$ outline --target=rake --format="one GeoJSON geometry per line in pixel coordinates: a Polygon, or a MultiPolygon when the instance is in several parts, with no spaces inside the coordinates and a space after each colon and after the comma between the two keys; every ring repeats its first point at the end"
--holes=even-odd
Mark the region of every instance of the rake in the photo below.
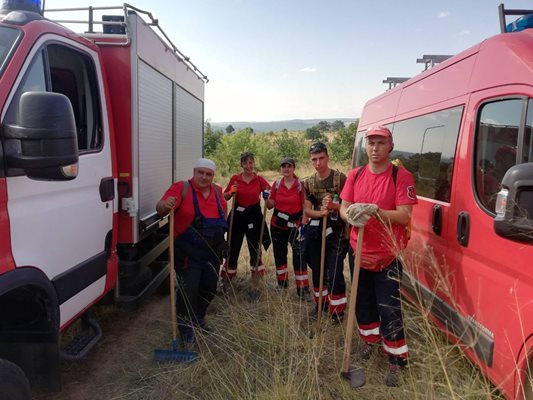
{"type": "Polygon", "coordinates": [[[171,350],[158,349],[154,350],[154,361],[160,363],[190,363],[195,361],[199,358],[197,352],[187,351],[178,351],[177,346],[177,320],[176,313],[175,290],[174,250],[174,209],[172,209],[169,215],[169,243],[170,273],[169,277],[170,281],[170,294],[171,312],[172,334],[171,350]]]}

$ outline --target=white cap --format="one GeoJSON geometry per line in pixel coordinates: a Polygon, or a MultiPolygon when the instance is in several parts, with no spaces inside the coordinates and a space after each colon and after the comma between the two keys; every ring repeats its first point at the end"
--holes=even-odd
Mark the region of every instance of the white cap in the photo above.
{"type": "Polygon", "coordinates": [[[196,162],[194,166],[194,168],[204,168],[212,170],[214,173],[216,170],[216,166],[214,162],[212,160],[204,158],[199,158],[196,162]]]}

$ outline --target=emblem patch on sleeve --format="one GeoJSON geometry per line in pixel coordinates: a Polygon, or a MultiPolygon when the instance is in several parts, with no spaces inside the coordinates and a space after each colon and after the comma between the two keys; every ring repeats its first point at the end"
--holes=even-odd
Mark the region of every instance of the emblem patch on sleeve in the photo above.
{"type": "Polygon", "coordinates": [[[408,198],[412,200],[416,200],[416,194],[414,186],[408,186],[407,189],[407,194],[408,198]]]}

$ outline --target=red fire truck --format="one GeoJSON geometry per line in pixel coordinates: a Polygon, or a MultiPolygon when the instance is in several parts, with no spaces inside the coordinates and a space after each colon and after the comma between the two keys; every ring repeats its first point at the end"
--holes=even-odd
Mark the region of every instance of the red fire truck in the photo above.
{"type": "MultiPolygon", "coordinates": [[[[533,361],[533,165],[533,15],[525,15],[508,27],[502,23],[505,32],[490,38],[475,46],[404,82],[367,103],[362,114],[355,141],[354,163],[359,166],[367,161],[364,152],[364,132],[374,125],[387,125],[393,133],[394,147],[391,157],[399,159],[414,175],[419,202],[413,209],[412,224],[412,237],[407,247],[403,288],[408,296],[422,304],[437,323],[466,353],[508,398],[533,399],[532,379],[533,361]]],[[[513,10],[513,14],[533,14],[526,10],[513,10]]],[[[502,15],[510,14],[501,6],[502,15]]]]}
{"type": "MultiPolygon", "coordinates": [[[[207,78],[167,37],[150,14],[125,4],[116,15],[104,15],[101,22],[94,18],[99,8],[87,8],[87,31],[82,35],[44,17],[40,0],[8,0],[0,2],[0,392],[0,398],[10,398],[11,391],[26,387],[24,374],[33,385],[59,389],[58,363],[61,358],[76,359],[87,353],[102,334],[88,310],[106,296],[127,307],[134,308],[168,278],[167,241],[167,220],[157,216],[154,206],[171,182],[190,177],[194,160],[202,156],[204,89],[207,78]],[[71,343],[59,348],[58,337],[64,329],[81,318],[80,332],[71,343]]],[[[69,10],[46,10],[57,12],[62,16],[69,10]]]]}

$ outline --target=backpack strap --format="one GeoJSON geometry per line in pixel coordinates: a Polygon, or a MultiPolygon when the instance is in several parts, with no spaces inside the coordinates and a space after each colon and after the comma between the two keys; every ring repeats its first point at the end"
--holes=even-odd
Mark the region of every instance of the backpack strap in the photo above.
{"type": "Polygon", "coordinates": [[[183,182],[183,184],[182,195],[180,204],[178,206],[175,210],[175,213],[177,213],[181,207],[181,206],[183,203],[188,192],[189,183],[190,182],[186,180],[181,182],[183,182]]]}
{"type": "Polygon", "coordinates": [[[362,173],[363,171],[366,167],[366,164],[365,166],[359,167],[359,168],[356,173],[354,177],[354,185],[356,181],[362,173]]]}
{"type": "Polygon", "coordinates": [[[336,193],[340,193],[340,170],[339,172],[336,168],[334,171],[333,183],[334,189],[336,193]]]}
{"type": "Polygon", "coordinates": [[[397,178],[398,170],[399,167],[397,165],[393,164],[392,178],[393,178],[394,185],[396,186],[396,182],[397,178]]]}

